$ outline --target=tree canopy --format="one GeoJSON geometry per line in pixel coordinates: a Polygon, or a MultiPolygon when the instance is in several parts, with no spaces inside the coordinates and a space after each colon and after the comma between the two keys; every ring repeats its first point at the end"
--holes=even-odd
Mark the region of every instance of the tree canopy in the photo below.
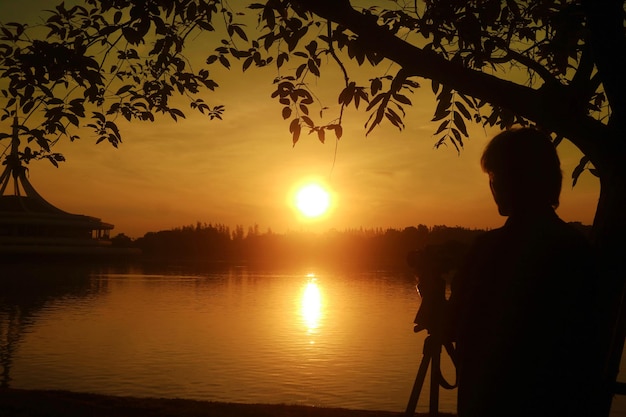
{"type": "MultiPolygon", "coordinates": [[[[43,14],[43,21],[34,25],[3,23],[0,51],[1,72],[8,83],[2,86],[3,119],[16,117],[26,142],[37,144],[23,153],[23,160],[44,157],[55,163],[63,158],[50,148],[61,137],[76,140],[82,118],[91,119],[87,126],[96,132],[98,142],[107,141],[116,147],[122,139],[115,118],[152,121],[158,112],[176,119],[186,117],[182,110],[171,105],[173,94],[187,95],[191,107],[213,118],[221,118],[225,109],[218,104],[210,105],[202,89],[215,90],[219,83],[210,76],[211,66],[274,66],[276,70],[274,98],[279,102],[295,144],[304,130],[315,134],[323,143],[328,132],[341,139],[343,110],[350,105],[368,111],[367,133],[384,121],[403,129],[406,106],[411,106],[411,91],[420,86],[418,77],[427,78],[438,101],[433,120],[440,122],[436,132],[437,144],[448,142],[460,149],[468,135],[466,123],[476,122],[505,128],[517,124],[536,123],[574,142],[585,155],[573,179],[592,163],[601,166],[603,157],[589,137],[600,135],[611,119],[602,73],[598,72],[590,47],[586,46],[588,31],[584,5],[573,2],[476,1],[472,2],[389,2],[383,7],[372,1],[353,7],[348,1],[269,1],[234,10],[219,1],[109,1],[87,0],[69,8],[62,3],[43,14]],[[315,91],[310,87],[329,65],[336,65],[344,75],[345,88],[336,95],[342,111],[332,115],[314,116],[315,91]],[[185,56],[185,48],[202,33],[210,33],[205,61],[196,66],[185,56]],[[364,81],[348,62],[381,68],[378,75],[364,81]]],[[[619,104],[621,95],[613,93],[619,104]]]]}
{"type": "Polygon", "coordinates": [[[18,154],[22,161],[45,158],[56,164],[64,159],[52,146],[61,139],[75,140],[84,124],[95,132],[97,141],[118,145],[123,138],[117,124],[118,119],[152,121],[158,113],[180,120],[186,112],[175,106],[177,94],[186,98],[191,109],[213,118],[223,118],[225,109],[204,92],[217,89],[219,80],[213,79],[215,65],[230,68],[236,65],[249,72],[254,66],[275,68],[273,95],[295,145],[304,131],[315,135],[323,143],[328,135],[340,140],[345,109],[353,107],[366,111],[366,133],[386,122],[402,130],[407,122],[405,108],[411,105],[411,92],[427,83],[435,96],[436,144],[449,143],[461,150],[468,135],[468,122],[506,128],[516,125],[535,125],[551,133],[556,144],[567,138],[585,154],[572,174],[574,182],[585,169],[600,177],[601,190],[594,226],[594,240],[602,265],[611,322],[619,325],[608,330],[612,343],[606,378],[615,381],[624,338],[625,318],[618,320],[626,267],[621,259],[626,248],[622,238],[626,230],[626,80],[626,48],[624,0],[389,0],[259,0],[236,5],[219,0],[84,0],[54,7],[36,24],[4,23],[0,26],[1,119],[11,128],[0,134],[0,140],[11,138],[25,145],[18,154]],[[337,94],[339,109],[335,115],[316,99],[315,86],[332,66],[343,74],[344,86],[337,94]],[[205,53],[202,62],[194,62],[186,52],[201,45],[205,53]],[[360,67],[369,67],[367,79],[361,79],[360,67]]]}
{"type": "MultiPolygon", "coordinates": [[[[87,126],[95,131],[98,142],[107,141],[116,147],[123,138],[116,124],[116,117],[152,121],[159,112],[176,119],[185,117],[184,111],[171,105],[174,94],[188,96],[190,107],[214,118],[221,118],[225,109],[217,103],[209,106],[210,95],[200,94],[203,89],[214,90],[219,83],[210,76],[211,66],[272,66],[276,68],[274,99],[278,100],[295,144],[303,131],[315,134],[323,143],[329,131],[338,140],[342,135],[343,110],[350,105],[367,111],[367,133],[384,121],[403,129],[406,106],[411,106],[411,91],[419,87],[421,79],[428,79],[438,102],[432,119],[438,122],[437,145],[447,142],[460,149],[468,135],[467,122],[506,126],[535,123],[555,133],[557,142],[568,137],[586,154],[574,175],[574,179],[593,162],[596,167],[603,166],[605,156],[590,137],[607,136],[605,130],[617,120],[613,107],[620,105],[621,95],[605,89],[607,76],[616,89],[623,88],[615,70],[619,47],[612,35],[611,64],[601,73],[590,46],[589,27],[593,22],[583,3],[567,1],[471,1],[389,2],[357,1],[353,7],[348,1],[271,1],[249,4],[236,10],[221,1],[193,0],[115,1],[86,0],[71,7],[61,4],[43,14],[44,20],[38,24],[6,23],[1,27],[0,70],[9,84],[2,85],[3,119],[17,117],[20,135],[37,147],[26,147],[22,159],[46,157],[55,163],[63,158],[50,148],[62,136],[74,141],[83,119],[91,119],[87,126]],[[336,95],[341,107],[339,114],[324,115],[324,102],[313,108],[316,98],[313,83],[331,64],[340,68],[346,86],[336,95]],[[201,35],[208,39],[204,63],[192,63],[184,52],[201,35]],[[354,65],[378,68],[376,76],[363,80],[354,65]]],[[[623,9],[617,1],[618,9],[603,11],[623,28],[623,9]]]]}

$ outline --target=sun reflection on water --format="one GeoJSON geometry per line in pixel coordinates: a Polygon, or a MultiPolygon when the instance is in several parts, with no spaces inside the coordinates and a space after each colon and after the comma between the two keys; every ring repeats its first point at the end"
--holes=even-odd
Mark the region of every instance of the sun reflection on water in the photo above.
{"type": "Polygon", "coordinates": [[[322,297],[321,292],[314,274],[307,274],[309,279],[304,289],[301,302],[301,312],[304,323],[307,328],[309,333],[314,333],[319,326],[322,315],[322,297]]]}

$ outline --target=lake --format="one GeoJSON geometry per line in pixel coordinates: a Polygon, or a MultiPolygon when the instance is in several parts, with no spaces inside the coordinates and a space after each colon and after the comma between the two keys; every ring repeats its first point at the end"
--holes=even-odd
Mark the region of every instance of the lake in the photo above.
{"type": "MultiPolygon", "coordinates": [[[[243,267],[205,268],[182,266],[118,266],[46,267],[5,266],[0,291],[0,362],[3,386],[30,389],[58,389],[116,395],[175,398],[250,403],[279,403],[375,410],[404,411],[420,362],[425,332],[413,333],[413,319],[420,302],[413,277],[403,271],[369,270],[365,271],[298,268],[267,270],[243,267]]],[[[440,396],[440,411],[455,411],[455,391],[443,391],[440,396]]],[[[418,405],[418,411],[428,411],[428,379],[418,405]]],[[[444,374],[454,381],[452,366],[443,354],[444,374]]],[[[617,403],[613,415],[626,415],[617,403]]]]}

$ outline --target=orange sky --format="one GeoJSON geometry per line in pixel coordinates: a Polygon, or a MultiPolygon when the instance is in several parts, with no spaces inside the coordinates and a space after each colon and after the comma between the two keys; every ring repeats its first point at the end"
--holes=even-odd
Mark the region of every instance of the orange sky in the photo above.
{"type": "MultiPolygon", "coordinates": [[[[414,105],[407,113],[404,132],[385,124],[366,137],[363,126],[368,117],[364,112],[350,113],[344,119],[344,134],[337,146],[336,162],[334,138],[330,134],[325,145],[305,133],[293,148],[287,123],[280,115],[281,106],[271,98],[273,73],[250,70],[244,74],[235,69],[215,77],[221,88],[203,98],[211,104],[225,104],[224,120],[211,121],[184,107],[187,119],[177,122],[161,116],[153,123],[120,124],[125,142],[117,150],[105,143],[97,145],[87,129],[81,132],[80,142],[59,144],[58,149],[68,160],[57,169],[44,160],[30,165],[30,180],[42,196],[58,207],[73,213],[95,216],[115,225],[113,235],[121,232],[136,238],[149,231],[163,230],[199,222],[249,226],[257,224],[262,232],[269,228],[278,233],[300,229],[323,231],[330,229],[390,227],[399,228],[419,224],[493,228],[503,224],[490,195],[486,176],[481,170],[478,161],[485,144],[497,131],[486,131],[480,126],[470,126],[471,138],[459,156],[452,146],[434,149],[436,124],[431,122],[434,99],[428,81],[420,80],[423,85],[412,98],[414,105]],[[322,220],[306,222],[299,218],[287,200],[296,185],[313,177],[327,184],[335,196],[334,210],[322,220]]],[[[559,146],[565,180],[559,213],[564,220],[591,223],[598,194],[598,181],[587,173],[582,175],[576,187],[572,189],[570,176],[581,154],[567,142],[559,146]]],[[[341,79],[331,74],[320,83],[320,90],[329,92],[323,104],[334,110],[341,79]]],[[[8,0],[0,0],[0,20],[5,22],[18,18],[7,12],[8,0]]],[[[43,4],[35,0],[23,0],[20,4],[43,4]]]]}

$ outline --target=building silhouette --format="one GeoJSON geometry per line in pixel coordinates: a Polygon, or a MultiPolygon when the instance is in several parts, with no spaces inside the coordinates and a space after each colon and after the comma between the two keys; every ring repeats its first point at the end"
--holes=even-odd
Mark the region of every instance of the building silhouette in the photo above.
{"type": "Polygon", "coordinates": [[[5,166],[0,178],[0,255],[35,254],[91,254],[108,253],[111,249],[110,231],[115,227],[95,217],[65,212],[46,201],[35,189],[27,178],[27,169],[20,160],[19,147],[20,143],[15,126],[9,153],[3,162],[5,166]]]}

